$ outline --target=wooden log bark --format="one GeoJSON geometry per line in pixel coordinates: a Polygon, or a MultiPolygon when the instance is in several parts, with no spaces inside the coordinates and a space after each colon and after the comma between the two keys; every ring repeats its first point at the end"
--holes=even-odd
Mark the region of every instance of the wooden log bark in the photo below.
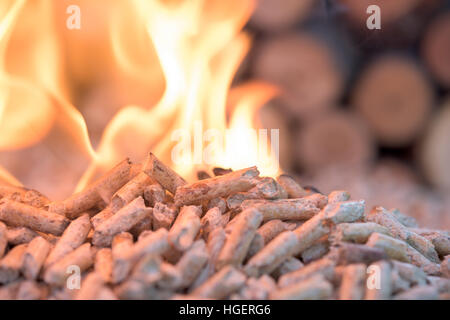
{"type": "Polygon", "coordinates": [[[419,67],[415,62],[405,57],[394,55],[386,55],[371,63],[362,74],[354,89],[352,103],[357,112],[366,120],[367,124],[382,145],[392,147],[404,146],[411,142],[422,130],[427,120],[433,105],[434,95],[431,85],[419,67]]]}
{"type": "Polygon", "coordinates": [[[251,19],[251,24],[257,28],[267,32],[271,32],[284,30],[298,23],[307,17],[315,1],[313,0],[284,0],[281,2],[278,0],[259,0],[255,10],[251,19]]]}
{"type": "Polygon", "coordinates": [[[424,39],[422,48],[423,56],[430,70],[439,83],[446,88],[450,88],[450,12],[441,15],[429,26],[424,39]]]}
{"type": "Polygon", "coordinates": [[[431,122],[423,140],[419,156],[419,160],[422,166],[424,173],[429,181],[436,187],[444,191],[450,191],[450,169],[449,171],[450,158],[450,97],[448,97],[443,104],[442,109],[436,114],[431,122]]]}
{"type": "Polygon", "coordinates": [[[373,157],[375,153],[375,146],[372,138],[369,132],[364,125],[360,118],[352,113],[344,111],[340,111],[317,117],[312,121],[309,121],[297,134],[296,153],[297,159],[308,172],[313,172],[332,165],[354,165],[359,166],[367,164],[373,157]]]}
{"type": "Polygon", "coordinates": [[[329,109],[340,95],[343,83],[341,70],[330,49],[319,38],[305,32],[300,34],[285,34],[270,38],[261,43],[260,48],[255,48],[255,55],[252,68],[254,76],[272,83],[280,87],[283,92],[277,100],[292,116],[303,116],[329,109]]]}

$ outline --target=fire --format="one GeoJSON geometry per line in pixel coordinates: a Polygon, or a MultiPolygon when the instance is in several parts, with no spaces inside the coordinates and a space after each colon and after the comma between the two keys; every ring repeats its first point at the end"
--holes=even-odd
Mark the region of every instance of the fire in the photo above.
{"type": "MultiPolygon", "coordinates": [[[[81,114],[71,103],[71,82],[67,83],[63,58],[67,58],[66,64],[77,59],[68,59],[51,15],[56,12],[51,1],[11,1],[12,5],[1,5],[2,20],[0,38],[1,83],[0,92],[0,151],[35,149],[42,145],[69,166],[76,164],[79,181],[75,189],[80,190],[99,175],[126,157],[138,162],[151,150],[162,160],[189,180],[196,171],[214,165],[236,169],[256,164],[264,175],[273,175],[278,172],[277,151],[269,152],[268,136],[276,137],[276,133],[252,130],[256,125],[255,115],[259,107],[276,94],[276,89],[270,85],[256,82],[231,88],[233,77],[251,45],[251,39],[242,29],[254,9],[255,1],[190,0],[140,0],[108,2],[107,21],[109,40],[107,50],[93,53],[106,61],[102,67],[107,70],[104,77],[96,76],[96,80],[108,78],[118,90],[127,90],[131,83],[146,89],[145,105],[132,102],[121,107],[107,124],[95,149],[91,145],[86,124],[81,114]],[[21,28],[26,28],[25,17],[34,22],[31,41],[25,66],[19,67],[18,59],[8,59],[8,51],[12,57],[19,49],[11,44],[21,28]],[[8,71],[9,64],[17,67],[8,71]],[[212,146],[218,147],[211,153],[212,146]]],[[[53,173],[41,171],[42,180],[53,173]]],[[[39,188],[52,195],[51,187],[39,188]]],[[[88,2],[79,0],[82,12],[84,7],[88,2]]],[[[23,181],[27,186],[31,181],[23,181]]],[[[33,187],[42,186],[31,183],[33,187]]]]}

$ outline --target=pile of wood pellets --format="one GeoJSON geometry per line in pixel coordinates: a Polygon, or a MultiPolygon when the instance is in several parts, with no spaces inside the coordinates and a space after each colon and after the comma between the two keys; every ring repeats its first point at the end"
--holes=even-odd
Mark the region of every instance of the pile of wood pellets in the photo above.
{"type": "Polygon", "coordinates": [[[38,192],[20,187],[0,186],[0,299],[313,299],[450,299],[450,231],[420,229],[414,220],[401,212],[378,207],[367,209],[363,200],[351,200],[348,191],[336,191],[326,196],[313,188],[304,188],[287,174],[276,178],[260,177],[256,167],[235,171],[215,168],[213,178],[206,172],[201,173],[197,182],[189,183],[150,153],[143,164],[133,164],[128,160],[123,161],[84,190],[62,201],[51,201],[38,192]]]}

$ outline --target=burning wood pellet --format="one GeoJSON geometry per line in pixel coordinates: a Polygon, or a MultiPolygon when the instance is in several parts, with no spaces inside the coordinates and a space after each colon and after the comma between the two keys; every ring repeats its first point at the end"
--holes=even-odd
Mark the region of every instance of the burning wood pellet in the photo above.
{"type": "Polygon", "coordinates": [[[172,207],[160,202],[156,202],[153,209],[152,224],[153,230],[157,230],[161,228],[165,228],[165,229],[169,230],[172,225],[172,224],[177,216],[177,212],[176,208],[172,207]]]}
{"type": "Polygon", "coordinates": [[[301,198],[307,195],[308,194],[304,189],[304,188],[297,183],[291,176],[284,174],[277,177],[277,181],[287,193],[288,197],[291,198],[301,198]]]}
{"type": "Polygon", "coordinates": [[[186,184],[185,180],[170,168],[163,164],[160,160],[156,158],[154,154],[150,153],[146,161],[143,166],[143,172],[144,172],[159,183],[161,186],[173,194],[175,194],[177,188],[182,186],[186,184]]]}
{"type": "Polygon", "coordinates": [[[246,279],[245,275],[237,270],[232,266],[228,265],[215,274],[208,280],[203,284],[193,291],[193,294],[200,297],[218,299],[224,298],[228,296],[232,293],[236,291],[244,285],[246,279]]]}
{"type": "Polygon", "coordinates": [[[423,231],[415,229],[411,230],[418,234],[419,234],[430,241],[431,241],[434,246],[437,253],[441,256],[445,256],[450,254],[450,236],[446,235],[441,232],[437,231],[423,231]]]}
{"type": "Polygon", "coordinates": [[[401,277],[412,285],[420,285],[418,286],[425,285],[427,282],[427,276],[425,272],[421,269],[411,264],[401,262],[397,261],[392,261],[393,265],[396,269],[401,277]]]}
{"type": "Polygon", "coordinates": [[[296,235],[290,231],[285,231],[279,235],[265,246],[262,250],[253,257],[250,260],[245,267],[245,271],[248,276],[257,277],[264,274],[268,274],[275,270],[278,266],[293,254],[298,242],[296,235]]]}
{"type": "Polygon", "coordinates": [[[339,292],[339,299],[344,300],[363,300],[365,292],[366,272],[366,264],[351,264],[345,267],[342,277],[341,286],[339,292]]]}
{"type": "Polygon", "coordinates": [[[210,209],[209,209],[201,219],[201,223],[202,233],[205,239],[207,239],[210,232],[211,232],[222,225],[222,214],[219,208],[218,207],[214,207],[210,209]]]}
{"type": "Polygon", "coordinates": [[[77,266],[80,271],[84,271],[91,267],[93,263],[93,257],[91,245],[88,243],[86,243],[69,253],[59,260],[50,266],[45,272],[44,277],[44,281],[52,285],[59,286],[63,286],[66,280],[70,274],[68,273],[70,266],[77,266]]]}
{"type": "Polygon", "coordinates": [[[131,165],[130,161],[127,159],[120,163],[98,180],[84,190],[62,201],[53,202],[49,204],[49,211],[64,215],[72,219],[97,205],[102,201],[106,203],[110,203],[112,195],[128,181],[130,175],[131,165]]]}
{"type": "Polygon", "coordinates": [[[103,276],[101,276],[94,271],[89,273],[83,281],[80,289],[77,293],[75,297],[76,300],[93,300],[97,298],[104,286],[103,276]]]}
{"type": "Polygon", "coordinates": [[[271,178],[260,178],[255,187],[246,192],[239,192],[227,198],[227,205],[230,210],[234,210],[239,208],[243,201],[253,199],[268,199],[272,200],[277,199],[283,199],[287,198],[288,194],[281,185],[271,178]]]}
{"type": "Polygon", "coordinates": [[[29,243],[32,239],[40,235],[38,233],[28,228],[22,227],[15,228],[13,227],[9,227],[11,228],[7,228],[6,234],[7,236],[7,240],[10,245],[17,245],[25,243],[29,243]]]}
{"type": "Polygon", "coordinates": [[[226,201],[222,198],[218,197],[209,201],[206,207],[206,211],[215,207],[219,208],[222,214],[226,212],[228,209],[226,201]]]}
{"type": "Polygon", "coordinates": [[[46,206],[50,202],[49,199],[37,191],[24,188],[20,187],[8,186],[0,186],[0,198],[6,198],[8,199],[40,208],[46,206]]]}
{"type": "Polygon", "coordinates": [[[168,239],[168,234],[167,230],[162,228],[157,231],[143,237],[139,237],[138,241],[133,245],[129,251],[127,251],[126,256],[132,263],[138,260],[143,256],[147,254],[151,254],[160,255],[164,254],[170,247],[168,239]]]}
{"type": "Polygon", "coordinates": [[[243,260],[247,260],[247,261],[264,248],[265,245],[263,237],[257,231],[254,236],[251,243],[250,244],[246,257],[247,258],[243,260]]]}
{"type": "Polygon", "coordinates": [[[255,166],[251,168],[236,171],[220,176],[208,179],[206,179],[196,183],[183,185],[177,188],[175,195],[175,203],[179,206],[197,203],[204,200],[210,200],[219,197],[225,197],[238,192],[247,191],[256,185],[257,181],[255,178],[259,175],[259,173],[255,166]]]}
{"type": "Polygon", "coordinates": [[[365,299],[368,300],[386,300],[391,298],[392,293],[392,289],[391,272],[392,268],[390,264],[386,261],[382,261],[370,265],[368,271],[378,274],[371,279],[368,279],[368,286],[367,284],[365,299]]]}
{"type": "Polygon", "coordinates": [[[394,295],[400,292],[408,291],[411,287],[410,283],[401,277],[400,273],[397,268],[393,267],[391,272],[392,290],[392,291],[394,295]]]}
{"type": "Polygon", "coordinates": [[[94,229],[96,228],[106,220],[114,215],[114,213],[111,208],[111,207],[108,206],[91,218],[91,223],[94,229]]]}
{"type": "Polygon", "coordinates": [[[327,281],[321,275],[317,275],[310,278],[286,287],[280,289],[274,292],[270,295],[270,299],[280,300],[315,300],[326,299],[330,297],[333,289],[331,284],[327,281]]]}
{"type": "Polygon", "coordinates": [[[335,271],[335,262],[326,258],[324,258],[313,262],[300,269],[293,271],[284,275],[279,279],[278,284],[280,287],[284,287],[300,282],[309,278],[315,275],[321,275],[328,279],[332,279],[335,271]]]}
{"type": "Polygon", "coordinates": [[[132,267],[132,261],[128,258],[128,253],[131,249],[133,245],[133,237],[130,233],[126,232],[122,232],[114,237],[112,241],[112,265],[111,276],[113,283],[119,283],[126,278],[132,267]]]}
{"type": "Polygon", "coordinates": [[[22,270],[23,274],[27,279],[32,280],[36,279],[42,267],[47,256],[50,251],[51,246],[48,241],[41,237],[36,237],[29,243],[23,257],[23,261],[22,270]]]}
{"type": "Polygon", "coordinates": [[[378,224],[370,222],[365,222],[363,223],[343,223],[338,225],[332,235],[334,240],[335,241],[339,242],[343,241],[359,243],[366,243],[371,234],[376,232],[381,234],[390,235],[389,229],[378,224]]]}
{"type": "Polygon", "coordinates": [[[368,217],[368,220],[378,223],[388,228],[393,236],[408,243],[432,262],[438,262],[439,260],[438,255],[433,244],[427,239],[421,236],[410,230],[400,223],[393,215],[382,208],[375,208],[368,217]]]}
{"type": "Polygon", "coordinates": [[[328,203],[333,203],[350,200],[350,193],[344,190],[338,190],[331,192],[328,196],[328,203]]]}
{"type": "Polygon", "coordinates": [[[226,241],[219,255],[217,265],[217,269],[220,269],[226,265],[238,266],[242,263],[246,256],[246,255],[257,229],[261,223],[263,218],[262,214],[256,209],[251,208],[244,211],[237,217],[232,230],[228,236],[226,241]]]}
{"type": "Polygon", "coordinates": [[[91,229],[91,225],[87,214],[84,214],[71,222],[65,230],[53,249],[50,252],[44,264],[48,267],[49,266],[64,256],[84,243],[88,234],[91,229]]]}
{"type": "Polygon", "coordinates": [[[15,247],[8,252],[3,258],[0,262],[0,283],[3,284],[11,282],[15,280],[19,277],[19,273],[22,266],[23,260],[23,256],[26,250],[26,244],[22,244],[15,247]]]}
{"type": "Polygon", "coordinates": [[[264,275],[257,279],[255,278],[248,278],[244,287],[238,293],[231,296],[231,299],[238,300],[264,300],[268,299],[270,293],[277,289],[276,283],[270,276],[264,275]]]}
{"type": "Polygon", "coordinates": [[[38,300],[43,299],[46,297],[47,293],[47,288],[41,284],[38,283],[33,281],[27,280],[29,281],[23,281],[20,285],[18,289],[16,299],[19,300],[38,300]]]}
{"type": "Polygon", "coordinates": [[[304,267],[304,264],[298,259],[294,257],[290,257],[280,264],[275,270],[272,274],[272,275],[277,279],[283,275],[300,269],[304,267]]]}
{"type": "Polygon", "coordinates": [[[195,183],[187,183],[172,170],[162,164],[153,154],[142,167],[123,162],[82,192],[63,201],[42,205],[44,200],[24,203],[22,189],[3,196],[0,203],[0,297],[11,299],[328,299],[443,299],[450,293],[449,236],[448,231],[423,229],[401,212],[378,207],[366,215],[364,200],[351,200],[349,192],[337,190],[326,195],[313,191],[308,192],[286,174],[276,179],[260,177],[256,167],[235,171],[228,171],[195,183]],[[70,289],[69,282],[73,269],[80,272],[81,289],[70,289]],[[378,282],[371,272],[380,272],[378,282]],[[10,198],[17,192],[21,197],[10,198]]]}
{"type": "Polygon", "coordinates": [[[164,201],[166,194],[163,188],[158,184],[152,184],[145,187],[143,193],[144,198],[148,204],[152,207],[154,207],[156,203],[160,202],[160,203],[164,201]]]}
{"type": "Polygon", "coordinates": [[[268,243],[283,231],[292,230],[295,228],[295,224],[283,222],[282,220],[276,219],[275,220],[271,220],[265,223],[258,229],[257,234],[260,234],[266,245],[268,243]]]}
{"type": "Polygon", "coordinates": [[[170,263],[164,262],[163,262],[160,269],[161,277],[162,278],[157,281],[157,285],[162,288],[169,290],[176,290],[180,285],[182,281],[182,276],[179,269],[174,265],[170,263]]]}
{"type": "Polygon", "coordinates": [[[104,282],[106,283],[111,282],[112,278],[113,265],[113,261],[112,250],[109,248],[101,248],[101,249],[97,251],[94,264],[95,268],[94,268],[97,273],[102,277],[104,282]]]}
{"type": "Polygon", "coordinates": [[[172,247],[180,251],[184,251],[189,248],[192,244],[200,229],[201,223],[200,219],[201,211],[199,207],[193,206],[184,206],[181,210],[172,227],[169,232],[169,241],[172,247]]]}
{"type": "Polygon", "coordinates": [[[141,281],[147,285],[152,285],[158,281],[162,280],[162,271],[164,267],[164,263],[159,256],[151,254],[146,254],[138,261],[133,269],[132,273],[129,279],[141,281]]]}
{"type": "Polygon", "coordinates": [[[214,175],[215,176],[219,176],[231,173],[233,170],[229,168],[214,167],[212,170],[214,175]]]}
{"type": "Polygon", "coordinates": [[[215,273],[217,259],[224,244],[226,239],[226,234],[223,228],[219,227],[212,231],[209,235],[207,241],[207,249],[209,256],[209,258],[206,265],[195,280],[189,289],[195,289],[206,281],[209,277],[215,273]]]}
{"type": "Polygon", "coordinates": [[[107,246],[111,243],[113,236],[119,233],[124,231],[128,231],[142,219],[144,219],[148,213],[149,209],[145,207],[144,201],[142,197],[138,197],[121,209],[116,213],[101,224],[96,228],[93,237],[93,244],[97,246],[107,246]]]}
{"type": "Polygon", "coordinates": [[[444,277],[449,278],[450,278],[450,255],[449,255],[445,257],[443,262],[441,264],[441,272],[444,277]]]}
{"type": "Polygon", "coordinates": [[[357,263],[364,263],[369,264],[383,259],[387,257],[386,253],[382,249],[378,248],[374,248],[366,245],[353,244],[349,243],[342,243],[331,249],[329,258],[331,258],[339,265],[345,265],[357,263]]]}
{"type": "Polygon", "coordinates": [[[210,174],[208,172],[204,171],[198,171],[197,174],[197,178],[198,180],[202,180],[211,178],[210,174]]]}
{"type": "Polygon", "coordinates": [[[306,220],[320,212],[320,201],[306,197],[298,199],[274,200],[245,200],[241,206],[244,211],[247,208],[257,207],[259,211],[263,214],[263,220],[266,221],[274,219],[291,220],[306,220]]]}
{"type": "Polygon", "coordinates": [[[205,242],[202,240],[197,240],[192,246],[189,250],[185,252],[176,265],[177,270],[179,271],[181,280],[178,286],[180,288],[184,288],[189,287],[192,283],[197,277],[208,260],[208,254],[206,250],[205,242]]]}
{"type": "Polygon", "coordinates": [[[6,200],[1,199],[0,202],[0,219],[11,226],[20,227],[27,227],[35,231],[39,231],[47,233],[51,233],[60,236],[70,221],[61,215],[28,205],[14,201],[6,200]]]}
{"type": "Polygon", "coordinates": [[[152,179],[145,173],[141,172],[128,182],[113,195],[111,199],[111,207],[114,212],[118,211],[120,209],[133,200],[139,196],[143,196],[144,188],[148,185],[152,183],[152,179]]]}
{"type": "Polygon", "coordinates": [[[407,253],[407,247],[406,243],[391,237],[377,233],[373,233],[367,242],[368,246],[382,249],[392,259],[393,259],[405,262],[411,262],[411,260],[407,253]]]}
{"type": "Polygon", "coordinates": [[[144,218],[140,219],[129,231],[135,238],[137,238],[145,232],[149,232],[152,228],[153,220],[153,209],[147,207],[145,211],[145,215],[144,218]]]}
{"type": "Polygon", "coordinates": [[[310,247],[304,251],[302,252],[301,257],[303,262],[307,264],[322,257],[328,253],[330,248],[328,237],[323,237],[316,242],[310,247]]]}
{"type": "Polygon", "coordinates": [[[438,300],[439,298],[439,293],[436,287],[431,285],[427,285],[429,286],[422,286],[413,288],[407,291],[405,291],[395,296],[394,299],[399,300],[438,300]]]}
{"type": "Polygon", "coordinates": [[[8,244],[7,229],[6,225],[4,223],[0,222],[0,259],[2,258],[5,252],[6,248],[8,244]]]}

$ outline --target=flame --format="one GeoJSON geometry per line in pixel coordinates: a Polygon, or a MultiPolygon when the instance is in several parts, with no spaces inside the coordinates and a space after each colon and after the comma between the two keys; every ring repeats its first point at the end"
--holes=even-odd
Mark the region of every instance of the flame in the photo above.
{"type": "Polygon", "coordinates": [[[7,171],[4,168],[0,167],[0,185],[5,185],[22,186],[22,184],[13,176],[7,171]]]}
{"type": "Polygon", "coordinates": [[[257,132],[252,129],[255,115],[259,107],[278,93],[278,89],[272,85],[256,82],[251,82],[233,89],[230,93],[230,100],[235,100],[236,102],[229,125],[230,129],[228,132],[226,150],[221,157],[217,160],[218,165],[235,169],[251,166],[257,164],[262,174],[270,176],[279,172],[279,152],[278,147],[272,146],[272,152],[268,152],[268,138],[271,137],[270,141],[278,143],[278,138],[279,132],[272,129],[270,133],[263,129],[257,132]],[[241,155],[235,158],[235,154],[241,155]]]}
{"type": "MultiPolygon", "coordinates": [[[[254,82],[232,88],[232,80],[251,45],[251,37],[242,30],[255,8],[255,0],[137,0],[109,2],[105,22],[110,36],[107,45],[97,45],[89,63],[90,68],[98,62],[100,76],[93,70],[74,72],[88,55],[82,52],[87,42],[90,46],[95,40],[82,42],[89,30],[57,32],[54,14],[66,1],[55,3],[50,0],[18,1],[3,1],[0,7],[0,150],[9,170],[20,178],[24,176],[25,184],[55,195],[58,188],[46,178],[68,186],[76,185],[75,190],[81,190],[96,177],[126,157],[140,162],[150,150],[189,180],[196,171],[214,165],[236,169],[256,164],[264,175],[278,174],[277,152],[268,152],[268,133],[254,130],[256,109],[276,94],[277,90],[270,85],[254,82]],[[83,114],[71,102],[78,86],[95,86],[99,83],[111,83],[112,100],[119,96],[129,102],[120,108],[105,126],[100,139],[94,150],[83,114]],[[61,172],[75,171],[77,178],[71,178],[68,183],[52,171],[56,160],[63,163],[61,172]],[[24,173],[23,165],[11,171],[17,164],[17,154],[21,163],[28,163],[27,169],[33,168],[34,185],[24,173]],[[75,43],[64,46],[66,38],[75,39],[75,43]],[[36,163],[35,152],[45,161],[36,163]],[[132,95],[138,91],[139,99],[132,95]],[[68,48],[76,50],[67,53],[68,48]]],[[[20,184],[5,170],[0,170],[0,176],[11,183],[20,184]]],[[[93,2],[83,0],[68,2],[80,4],[83,14],[93,2]]],[[[57,191],[68,193],[68,187],[57,191]]]]}
{"type": "MultiPolygon", "coordinates": [[[[253,156],[258,154],[258,139],[254,136],[245,134],[242,130],[253,128],[254,115],[258,107],[273,96],[277,92],[274,88],[264,84],[254,83],[238,90],[242,99],[236,102],[231,119],[227,124],[227,97],[233,77],[249,49],[251,41],[248,35],[240,31],[254,10],[255,1],[154,1],[134,0],[134,12],[140,13],[134,32],[127,30],[128,40],[131,33],[142,38],[142,25],[147,33],[147,41],[151,43],[156,53],[165,81],[164,93],[156,105],[148,109],[133,105],[121,109],[108,125],[105,130],[98,149],[98,160],[92,163],[81,180],[77,189],[82,189],[101,169],[110,167],[124,157],[129,155],[132,159],[141,160],[150,149],[183,176],[191,178],[196,169],[205,167],[205,162],[195,158],[191,148],[196,134],[208,133],[211,128],[224,133],[228,129],[234,132],[216,151],[213,160],[209,159],[209,163],[237,169],[247,165],[258,165],[263,174],[277,174],[279,165],[274,165],[277,157],[266,155],[257,159],[253,156]],[[181,161],[173,162],[173,151],[181,137],[176,134],[182,130],[192,134],[181,161]]],[[[142,71],[129,57],[133,56],[133,52],[128,52],[119,29],[112,33],[112,42],[118,65],[128,74],[134,74],[138,78],[145,78],[142,71]]]]}
{"type": "MultiPolygon", "coordinates": [[[[74,106],[70,104],[63,88],[62,65],[59,55],[58,41],[52,20],[52,0],[43,0],[29,1],[22,0],[18,1],[2,1],[1,9],[2,15],[0,37],[0,149],[2,153],[2,160],[12,158],[8,163],[14,168],[17,156],[23,164],[35,169],[35,181],[42,190],[49,189],[44,180],[45,175],[51,175],[51,172],[39,172],[43,165],[53,166],[47,162],[54,160],[66,165],[66,169],[72,166],[70,159],[71,155],[59,146],[66,144],[71,149],[76,149],[79,154],[90,160],[95,158],[95,153],[90,143],[84,119],[74,106]],[[31,162],[28,156],[39,150],[40,161],[31,162]],[[34,16],[39,16],[39,20],[33,20],[34,16]]],[[[8,181],[19,184],[8,172],[8,181]]]]}

